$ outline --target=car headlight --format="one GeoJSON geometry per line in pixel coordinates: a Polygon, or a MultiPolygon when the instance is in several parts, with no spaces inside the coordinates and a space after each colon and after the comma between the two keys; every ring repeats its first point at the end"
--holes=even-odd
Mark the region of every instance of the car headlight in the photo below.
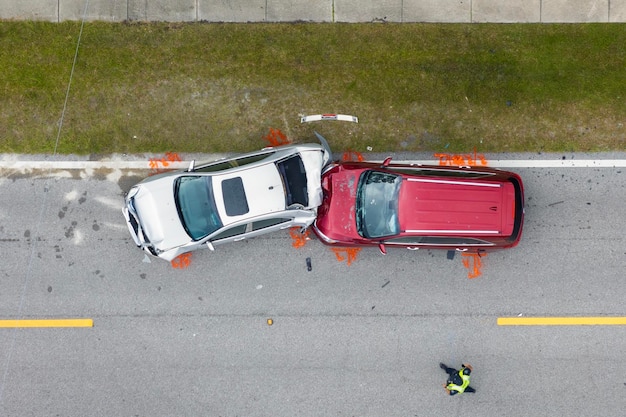
{"type": "Polygon", "coordinates": [[[135,186],[131,188],[126,196],[126,199],[129,200],[135,196],[139,191],[139,187],[135,186]]]}

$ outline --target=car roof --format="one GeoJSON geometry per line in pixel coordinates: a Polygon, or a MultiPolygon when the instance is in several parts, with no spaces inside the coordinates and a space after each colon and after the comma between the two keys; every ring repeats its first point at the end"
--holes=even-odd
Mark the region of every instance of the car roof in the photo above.
{"type": "Polygon", "coordinates": [[[216,205],[224,226],[247,218],[251,218],[268,213],[285,210],[286,206],[285,194],[281,178],[277,169],[273,163],[269,163],[238,170],[231,170],[213,175],[212,180],[216,205]]]}
{"type": "Polygon", "coordinates": [[[400,190],[398,211],[400,226],[405,234],[447,235],[451,234],[479,236],[496,235],[507,235],[511,233],[512,223],[507,222],[509,214],[512,219],[515,213],[508,200],[515,198],[513,184],[509,182],[482,181],[473,179],[425,178],[403,175],[404,180],[400,190]]]}

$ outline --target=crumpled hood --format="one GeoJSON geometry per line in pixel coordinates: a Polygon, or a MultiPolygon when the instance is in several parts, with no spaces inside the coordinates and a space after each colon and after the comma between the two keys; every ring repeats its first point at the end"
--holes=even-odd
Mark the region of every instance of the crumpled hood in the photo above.
{"type": "Polygon", "coordinates": [[[326,194],[322,205],[318,210],[318,216],[316,222],[316,226],[320,232],[330,239],[337,240],[347,241],[360,238],[357,231],[355,213],[355,209],[357,188],[360,176],[363,170],[344,170],[341,166],[324,175],[322,183],[326,194]]]}
{"type": "Polygon", "coordinates": [[[145,236],[156,249],[163,251],[189,243],[191,239],[182,226],[176,207],[174,199],[174,181],[176,177],[172,176],[165,180],[143,183],[136,186],[139,190],[133,197],[135,211],[139,220],[140,226],[145,236]]]}
{"type": "Polygon", "coordinates": [[[321,184],[321,172],[324,166],[324,153],[316,150],[317,151],[304,151],[300,153],[307,175],[307,184],[309,208],[314,208],[320,206],[322,203],[323,194],[321,184]]]}

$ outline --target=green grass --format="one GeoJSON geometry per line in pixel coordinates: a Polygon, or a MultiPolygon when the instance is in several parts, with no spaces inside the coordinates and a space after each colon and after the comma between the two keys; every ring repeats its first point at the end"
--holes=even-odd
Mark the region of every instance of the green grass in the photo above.
{"type": "Polygon", "coordinates": [[[52,153],[59,134],[58,153],[209,152],[243,151],[259,148],[270,127],[280,129],[296,142],[311,140],[314,128],[324,134],[336,151],[350,149],[362,151],[369,145],[376,151],[518,151],[591,151],[624,150],[626,141],[626,24],[512,24],[115,24],[94,22],[85,24],[60,135],[58,131],[81,22],[0,22],[0,81],[2,110],[0,114],[0,152],[52,153]],[[299,114],[344,113],[359,116],[360,124],[333,122],[299,124],[299,114]]]}

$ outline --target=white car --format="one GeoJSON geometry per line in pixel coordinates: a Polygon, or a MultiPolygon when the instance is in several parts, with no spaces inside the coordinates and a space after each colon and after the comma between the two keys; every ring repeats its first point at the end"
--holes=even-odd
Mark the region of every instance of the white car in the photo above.
{"type": "Polygon", "coordinates": [[[188,170],[161,174],[149,177],[131,188],[126,197],[123,212],[131,235],[137,246],[150,254],[169,261],[184,253],[205,247],[213,251],[215,246],[293,227],[307,228],[315,220],[318,206],[322,204],[321,171],[331,160],[332,154],[325,139],[316,133],[321,144],[305,144],[274,147],[213,162],[196,165],[192,162],[188,170]]]}

